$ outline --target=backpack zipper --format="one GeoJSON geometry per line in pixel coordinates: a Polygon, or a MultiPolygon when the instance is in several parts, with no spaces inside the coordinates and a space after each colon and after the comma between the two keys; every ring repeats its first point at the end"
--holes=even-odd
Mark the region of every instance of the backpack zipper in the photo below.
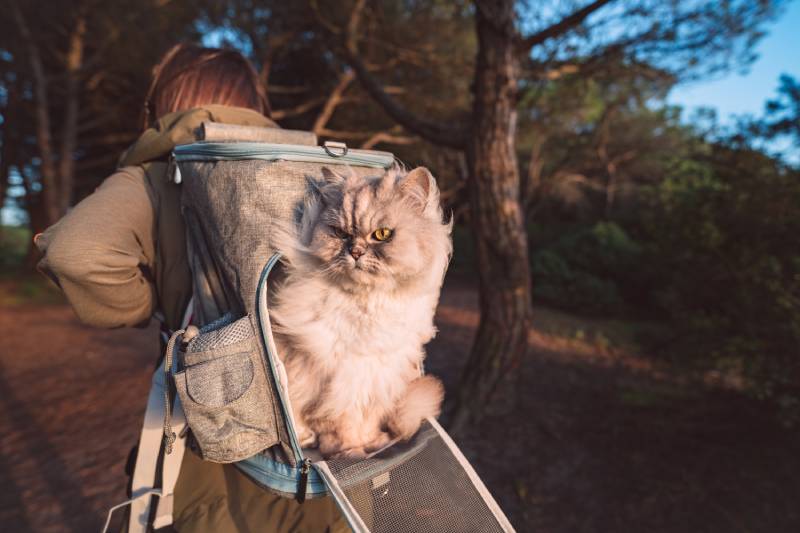
{"type": "Polygon", "coordinates": [[[308,458],[304,458],[300,471],[300,477],[298,489],[297,494],[297,499],[298,503],[303,503],[306,498],[308,475],[311,465],[311,460],[308,458]]]}
{"type": "Polygon", "coordinates": [[[247,160],[253,159],[271,161],[285,160],[286,161],[331,164],[347,164],[358,166],[386,169],[394,164],[395,158],[391,153],[377,151],[355,150],[343,150],[339,153],[335,153],[325,147],[314,146],[262,143],[213,143],[200,142],[187,145],[176,146],[173,152],[176,162],[195,161],[247,160]]]}

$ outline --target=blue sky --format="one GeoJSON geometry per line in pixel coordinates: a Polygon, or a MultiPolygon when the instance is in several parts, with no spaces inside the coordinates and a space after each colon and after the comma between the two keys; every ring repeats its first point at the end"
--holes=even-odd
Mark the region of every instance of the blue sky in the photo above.
{"type": "Polygon", "coordinates": [[[745,74],[734,71],[716,79],[678,86],[669,94],[668,102],[685,107],[684,117],[688,117],[695,108],[702,107],[711,107],[716,109],[723,124],[729,122],[732,116],[746,114],[761,115],[765,101],[775,94],[780,74],[786,73],[800,78],[800,1],[795,0],[790,2],[782,16],[766,28],[767,34],[756,47],[759,56],[745,74]]]}

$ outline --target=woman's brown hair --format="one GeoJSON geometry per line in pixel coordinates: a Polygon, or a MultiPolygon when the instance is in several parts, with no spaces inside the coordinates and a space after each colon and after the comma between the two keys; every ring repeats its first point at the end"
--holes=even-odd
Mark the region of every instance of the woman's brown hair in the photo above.
{"type": "Polygon", "coordinates": [[[196,45],[183,43],[175,46],[167,52],[153,70],[152,80],[146,97],[143,122],[144,128],[150,127],[155,120],[168,113],[185,110],[208,104],[217,104],[249,108],[269,117],[270,109],[264,85],[250,62],[240,53],[234,50],[201,47],[196,45]]]}

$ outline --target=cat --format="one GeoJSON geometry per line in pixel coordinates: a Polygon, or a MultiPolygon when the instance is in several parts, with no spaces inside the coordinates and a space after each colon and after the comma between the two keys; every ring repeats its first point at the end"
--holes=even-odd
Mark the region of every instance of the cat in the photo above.
{"type": "Polygon", "coordinates": [[[290,402],[299,442],[304,448],[317,446],[324,457],[362,457],[397,440],[407,440],[416,433],[425,417],[438,417],[444,391],[440,380],[421,373],[425,345],[436,334],[433,318],[444,276],[452,252],[451,223],[444,223],[436,182],[428,170],[420,167],[407,172],[396,166],[380,177],[344,176],[324,168],[324,179],[305,203],[300,223],[276,238],[285,266],[285,278],[275,294],[269,309],[278,351],[286,370],[290,402]]]}

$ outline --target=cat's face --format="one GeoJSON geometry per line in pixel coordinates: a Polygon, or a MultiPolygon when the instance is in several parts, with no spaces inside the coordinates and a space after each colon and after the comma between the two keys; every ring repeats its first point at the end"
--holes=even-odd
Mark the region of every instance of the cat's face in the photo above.
{"type": "Polygon", "coordinates": [[[450,254],[449,230],[442,223],[435,182],[427,169],[419,168],[405,174],[394,170],[379,178],[345,177],[329,173],[326,184],[320,190],[319,204],[313,212],[307,244],[309,252],[318,260],[322,272],[341,284],[362,287],[399,287],[410,281],[439,257],[450,254]]]}

